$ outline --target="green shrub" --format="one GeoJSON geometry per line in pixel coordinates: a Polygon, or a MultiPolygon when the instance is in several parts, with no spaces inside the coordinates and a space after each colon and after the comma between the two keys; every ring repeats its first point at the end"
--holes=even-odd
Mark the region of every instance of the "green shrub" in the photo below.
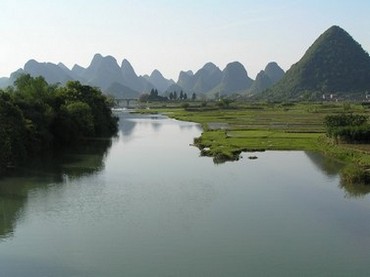
{"type": "Polygon", "coordinates": [[[369,185],[370,183],[370,175],[368,171],[356,165],[352,165],[345,167],[341,172],[341,181],[347,184],[360,185],[369,185]]]}
{"type": "Polygon", "coordinates": [[[327,135],[332,138],[349,143],[364,143],[370,141],[370,125],[367,124],[368,117],[364,115],[358,114],[342,114],[336,115],[330,115],[325,117],[325,123],[327,131],[327,135]]]}

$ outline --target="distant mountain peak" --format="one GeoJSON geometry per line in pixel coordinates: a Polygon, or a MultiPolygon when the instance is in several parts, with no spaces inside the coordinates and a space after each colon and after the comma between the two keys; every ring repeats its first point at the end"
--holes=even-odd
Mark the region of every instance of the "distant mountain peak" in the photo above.
{"type": "Polygon", "coordinates": [[[252,86],[253,80],[249,78],[246,70],[244,66],[238,61],[234,61],[226,65],[225,69],[222,72],[222,78],[220,84],[213,89],[210,93],[211,95],[215,93],[219,93],[222,95],[227,96],[236,93],[245,93],[252,86]]]}
{"type": "Polygon", "coordinates": [[[278,62],[273,61],[271,62],[269,62],[266,66],[264,70],[266,71],[267,70],[273,69],[280,68],[278,64],[276,63],[278,62]]]}
{"type": "Polygon", "coordinates": [[[272,83],[273,84],[274,84],[281,80],[285,74],[284,70],[275,62],[271,62],[267,64],[264,70],[264,73],[271,79],[272,83]]]}
{"type": "Polygon", "coordinates": [[[189,76],[193,76],[194,74],[192,70],[188,70],[186,71],[180,71],[180,74],[178,75],[184,74],[189,76]]]}
{"type": "Polygon", "coordinates": [[[160,77],[164,78],[162,74],[159,70],[155,69],[156,70],[153,70],[152,74],[151,72],[150,78],[159,77],[160,77]]]}
{"type": "Polygon", "coordinates": [[[52,84],[61,83],[63,84],[68,81],[74,79],[71,75],[69,69],[63,65],[63,66],[58,65],[48,62],[39,62],[34,59],[30,59],[32,60],[27,61],[25,65],[24,66],[24,72],[29,74],[34,77],[41,76],[43,76],[48,83],[52,84]]]}
{"type": "Polygon", "coordinates": [[[133,70],[133,68],[131,64],[127,59],[123,59],[121,66],[122,69],[126,69],[127,68],[133,70]]]}
{"type": "Polygon", "coordinates": [[[68,67],[61,62],[60,61],[57,65],[61,68],[67,72],[71,71],[70,70],[68,67]]]}
{"type": "Polygon", "coordinates": [[[226,65],[225,69],[224,70],[224,78],[228,78],[232,76],[230,75],[236,75],[233,77],[240,78],[241,78],[245,76],[248,76],[247,70],[245,69],[244,65],[237,61],[235,61],[226,65]]]}
{"type": "Polygon", "coordinates": [[[26,67],[37,64],[41,64],[39,62],[34,59],[31,59],[26,62],[24,67],[26,67]]]}
{"type": "Polygon", "coordinates": [[[269,62],[266,66],[264,70],[262,70],[257,74],[256,78],[251,87],[249,93],[253,95],[255,95],[262,92],[271,87],[283,78],[285,73],[276,62],[269,62]]]}
{"type": "Polygon", "coordinates": [[[90,64],[90,65],[97,64],[98,64],[103,60],[103,56],[101,54],[97,53],[98,54],[95,54],[90,64]]]}
{"type": "Polygon", "coordinates": [[[103,58],[104,59],[112,63],[118,64],[116,58],[112,57],[114,56],[109,55],[103,58]]]}
{"type": "Polygon", "coordinates": [[[77,64],[76,64],[72,67],[72,71],[78,71],[83,70],[86,69],[81,66],[77,64]]]}
{"type": "Polygon", "coordinates": [[[103,58],[103,57],[100,53],[96,53],[93,58],[93,60],[99,60],[103,58]]]}
{"type": "Polygon", "coordinates": [[[155,69],[147,79],[150,83],[154,85],[160,92],[165,92],[170,86],[174,84],[174,82],[175,81],[166,79],[159,70],[155,69]]]}
{"type": "Polygon", "coordinates": [[[219,69],[214,63],[210,62],[206,63],[203,67],[203,69],[204,69],[208,71],[212,71],[218,69],[219,69]]]}
{"type": "Polygon", "coordinates": [[[122,62],[121,69],[124,76],[124,77],[131,78],[136,78],[138,77],[133,67],[127,59],[124,59],[122,62]]]}
{"type": "Polygon", "coordinates": [[[309,48],[301,59],[288,70],[283,79],[266,94],[275,98],[292,98],[294,99],[302,97],[319,98],[324,93],[336,93],[345,96],[355,93],[359,93],[370,90],[370,58],[368,54],[345,30],[338,26],[334,25],[321,34],[309,48]]]}
{"type": "Polygon", "coordinates": [[[83,69],[76,67],[74,72],[82,74],[81,78],[87,82],[88,84],[101,87],[102,90],[104,90],[110,86],[114,82],[121,82],[121,75],[120,68],[115,58],[111,56],[106,56],[104,57],[100,54],[95,54],[89,66],[85,69],[83,69]]]}

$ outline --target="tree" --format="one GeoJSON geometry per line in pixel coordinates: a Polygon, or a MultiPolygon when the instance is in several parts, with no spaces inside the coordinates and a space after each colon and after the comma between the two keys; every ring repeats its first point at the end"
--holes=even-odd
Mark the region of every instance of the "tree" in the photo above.
{"type": "Polygon", "coordinates": [[[182,100],[184,99],[184,95],[182,89],[180,93],[179,99],[182,100]]]}
{"type": "Polygon", "coordinates": [[[159,94],[158,95],[158,90],[156,89],[151,89],[149,97],[151,98],[149,99],[156,99],[157,98],[159,94]]]}
{"type": "Polygon", "coordinates": [[[173,96],[174,94],[173,99],[175,100],[179,99],[178,98],[177,92],[175,90],[174,92],[173,96]]]}
{"type": "Polygon", "coordinates": [[[170,92],[169,97],[170,100],[173,100],[174,99],[174,95],[173,92],[170,92]]]}
{"type": "Polygon", "coordinates": [[[187,100],[188,96],[187,97],[187,93],[184,93],[183,98],[185,100],[187,100]]]}
{"type": "Polygon", "coordinates": [[[76,101],[69,104],[65,106],[65,108],[69,115],[70,116],[71,122],[75,127],[73,128],[76,132],[76,136],[77,138],[82,137],[91,137],[95,135],[94,124],[94,120],[90,106],[86,103],[84,103],[80,101],[76,101]]]}
{"type": "Polygon", "coordinates": [[[192,95],[192,99],[191,97],[192,101],[194,101],[196,100],[196,94],[194,92],[192,95]]]}
{"type": "Polygon", "coordinates": [[[111,108],[110,103],[107,97],[103,95],[99,89],[90,86],[84,85],[77,81],[71,81],[67,82],[66,86],[58,90],[58,97],[60,97],[61,101],[68,105],[72,102],[81,102],[85,103],[90,107],[93,118],[94,126],[94,132],[95,136],[109,136],[113,134],[117,131],[117,123],[118,119],[113,116],[111,108]]]}
{"type": "Polygon", "coordinates": [[[55,88],[55,87],[49,85],[42,76],[37,77],[33,77],[29,74],[22,74],[16,79],[14,83],[15,87],[15,96],[29,101],[42,100],[46,100],[50,95],[51,90],[55,88]]]}
{"type": "Polygon", "coordinates": [[[27,155],[26,143],[27,139],[27,133],[26,122],[22,114],[21,110],[12,103],[10,96],[0,91],[0,173],[4,172],[7,167],[16,165],[25,159],[27,155]]]}

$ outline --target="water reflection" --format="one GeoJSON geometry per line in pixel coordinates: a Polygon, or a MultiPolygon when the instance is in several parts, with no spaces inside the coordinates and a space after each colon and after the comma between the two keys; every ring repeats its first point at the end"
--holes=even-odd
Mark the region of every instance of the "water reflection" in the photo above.
{"type": "Polygon", "coordinates": [[[352,184],[354,183],[347,182],[342,179],[341,180],[339,186],[339,187],[345,191],[345,197],[350,198],[362,198],[366,196],[366,195],[370,193],[370,185],[358,184],[352,184]]]}
{"type": "Polygon", "coordinates": [[[305,151],[305,154],[309,159],[315,166],[318,169],[327,176],[330,177],[336,177],[343,166],[343,164],[335,160],[320,153],[316,152],[311,152],[305,151]]]}
{"type": "Polygon", "coordinates": [[[0,179],[0,239],[4,239],[12,236],[17,221],[22,217],[23,209],[27,202],[30,191],[37,189],[48,189],[48,185],[61,183],[67,178],[72,179],[76,179],[97,173],[104,169],[104,164],[105,158],[112,143],[112,139],[99,139],[101,140],[86,141],[80,146],[76,146],[52,155],[40,157],[31,161],[26,165],[11,172],[6,176],[0,179]]]}
{"type": "Polygon", "coordinates": [[[120,133],[125,137],[130,137],[130,136],[133,132],[137,123],[133,120],[131,120],[128,118],[125,122],[125,124],[120,124],[120,133]]]}
{"type": "MultiPolygon", "coordinates": [[[[315,166],[318,169],[327,176],[331,178],[337,176],[345,167],[345,165],[331,158],[316,152],[305,152],[306,155],[315,166]]],[[[340,181],[338,187],[345,191],[345,198],[358,198],[363,197],[370,193],[370,185],[359,184],[355,184],[344,180],[341,173],[340,176],[340,181]]]]}

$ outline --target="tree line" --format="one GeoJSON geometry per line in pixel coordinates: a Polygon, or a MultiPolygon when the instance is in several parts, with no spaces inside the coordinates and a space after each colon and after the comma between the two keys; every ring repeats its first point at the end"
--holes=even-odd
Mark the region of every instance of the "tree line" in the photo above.
{"type": "Polygon", "coordinates": [[[117,132],[118,126],[118,119],[113,116],[111,109],[113,103],[99,89],[82,84],[77,81],[70,81],[65,86],[49,85],[43,77],[32,77],[28,74],[19,76],[12,87],[0,91],[0,173],[4,172],[7,168],[17,166],[26,160],[42,152],[58,147],[62,147],[77,143],[83,138],[90,137],[102,137],[111,136],[117,132]]]}
{"type": "MultiPolygon", "coordinates": [[[[184,101],[188,100],[188,95],[181,90],[179,94],[175,91],[169,93],[168,97],[159,95],[158,90],[156,89],[151,89],[150,93],[148,94],[142,94],[139,99],[142,102],[169,101],[175,101],[180,100],[184,101]]],[[[196,100],[196,95],[194,92],[191,97],[191,100],[194,101],[196,100]]]]}

